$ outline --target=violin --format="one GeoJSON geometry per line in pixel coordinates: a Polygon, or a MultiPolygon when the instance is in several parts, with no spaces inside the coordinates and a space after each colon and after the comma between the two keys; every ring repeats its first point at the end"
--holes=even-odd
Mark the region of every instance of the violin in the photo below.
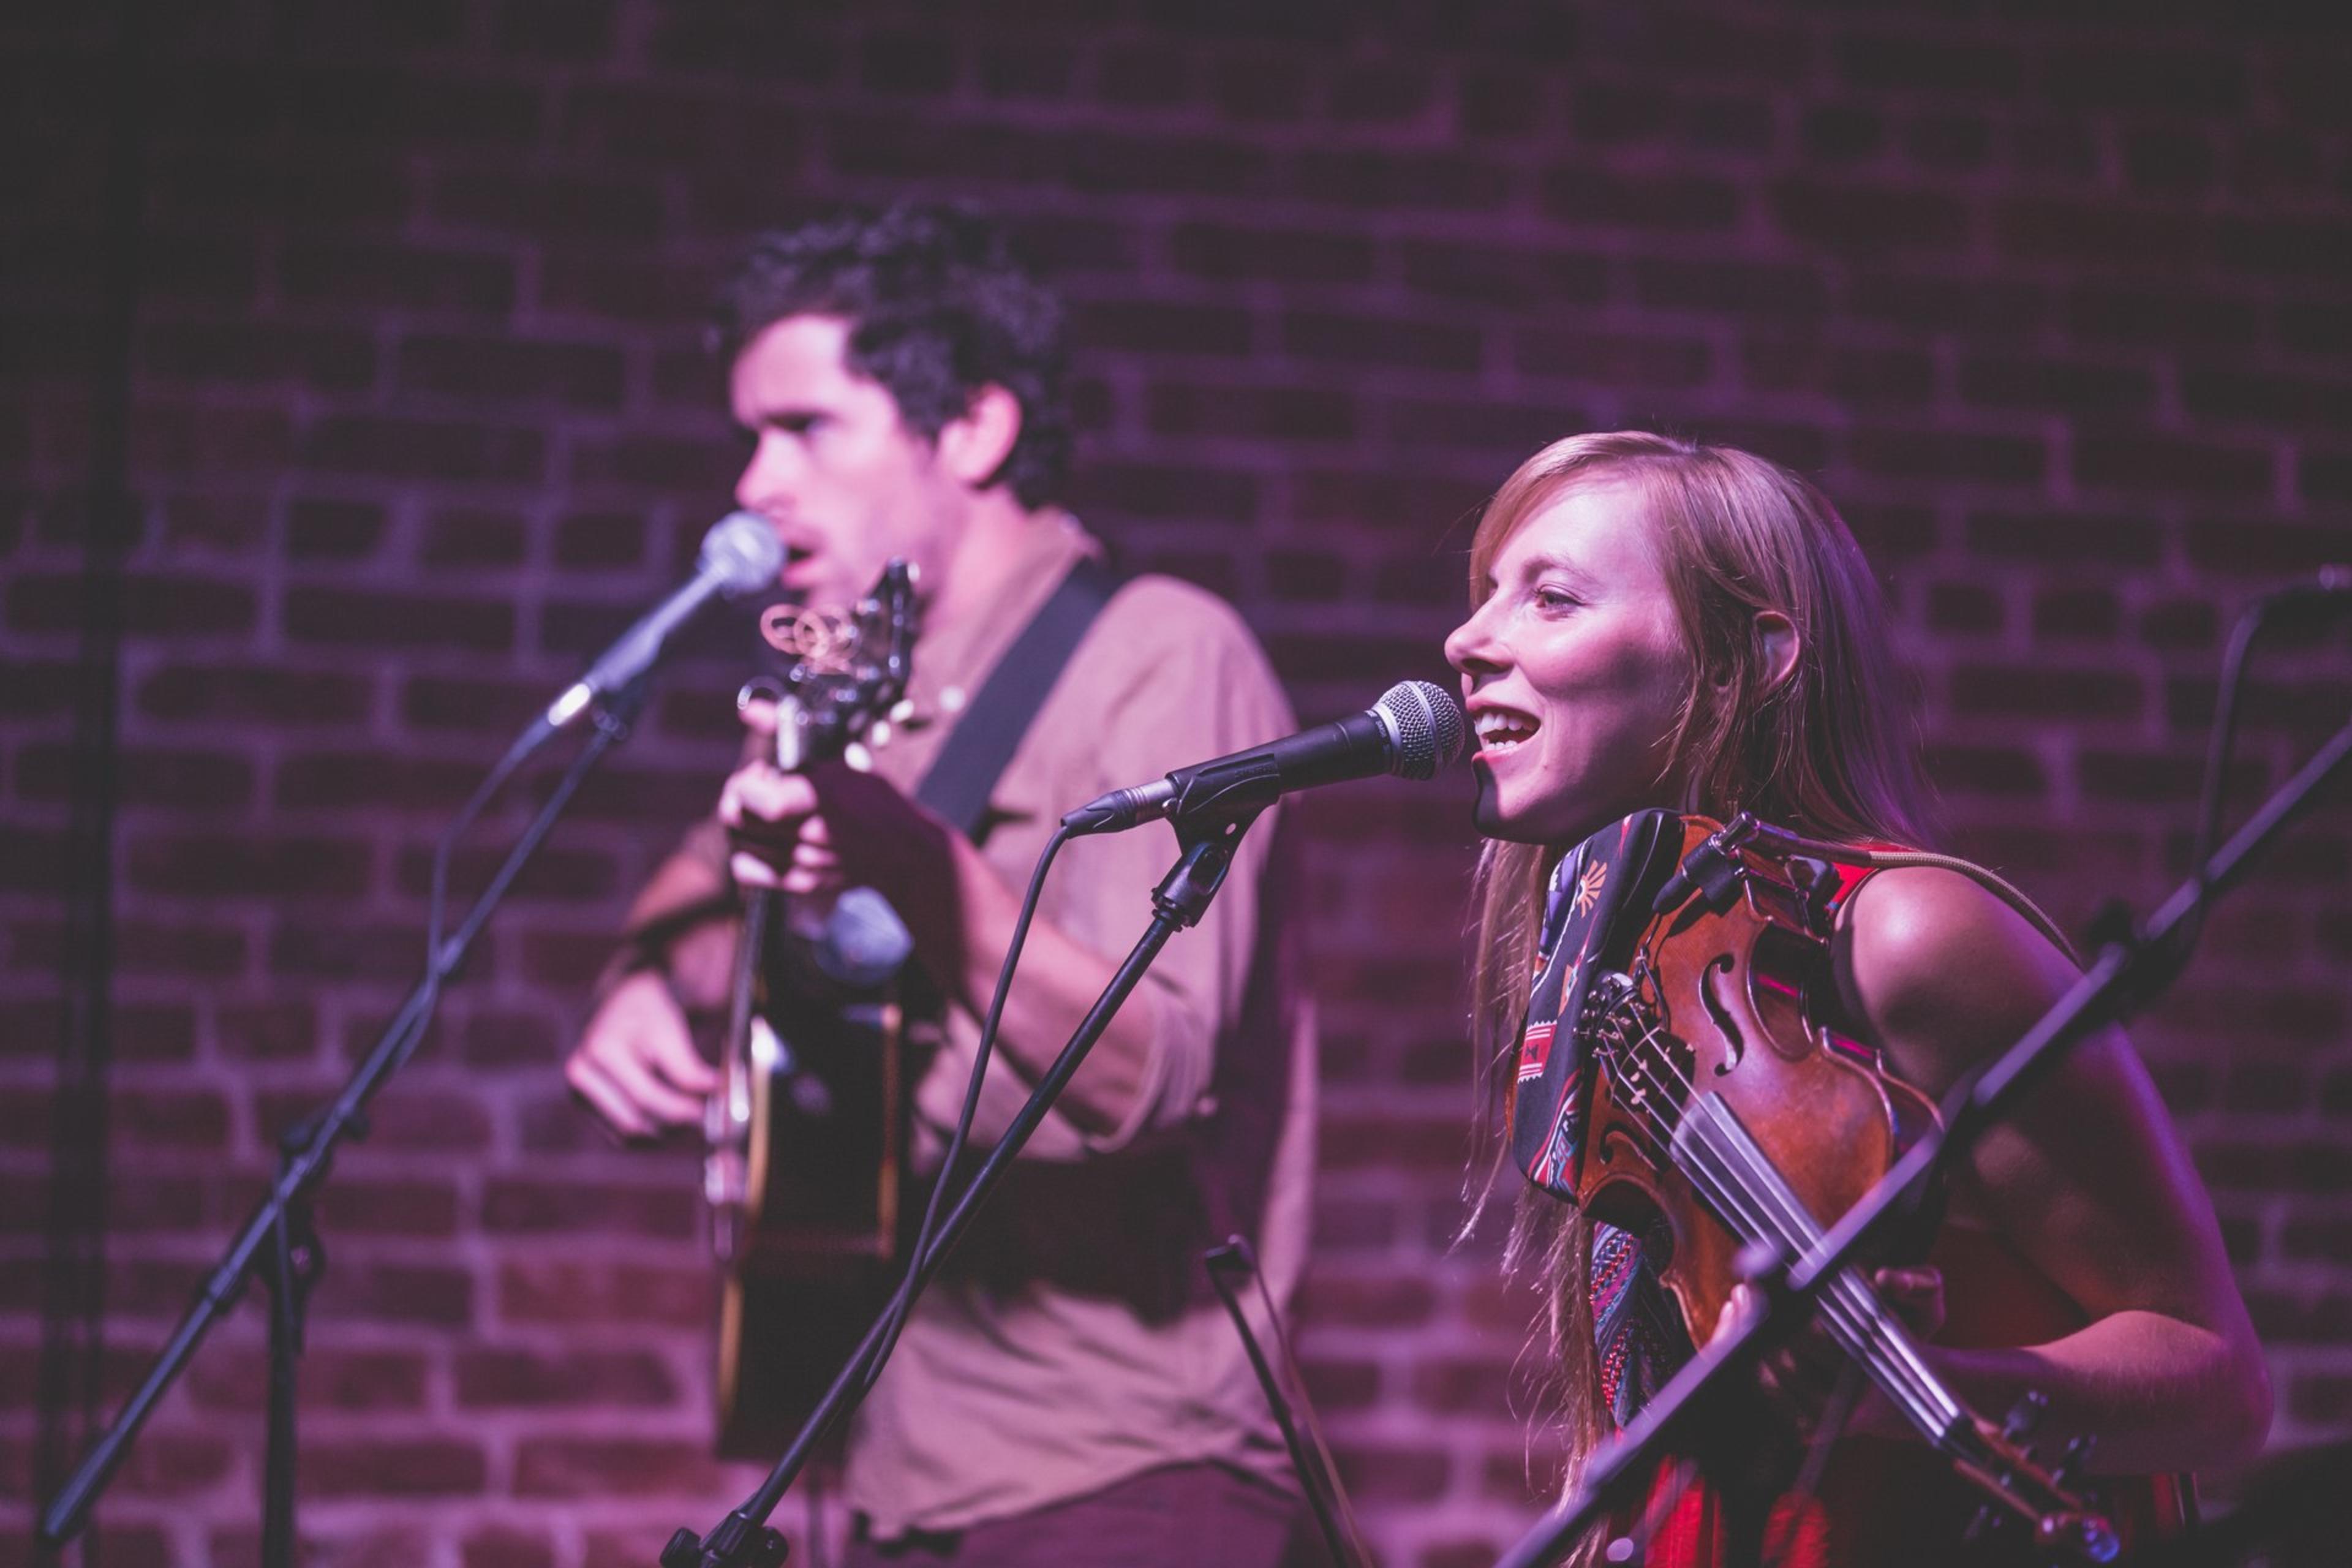
{"type": "MultiPolygon", "coordinates": [[[[1741,1279],[1740,1254],[1759,1242],[1790,1259],[1807,1251],[1937,1119],[1933,1103],[1889,1071],[1876,1050],[1845,1032],[1830,949],[1837,905],[1847,887],[1834,862],[1866,858],[1769,827],[1743,814],[1727,826],[1685,816],[1675,871],[1660,887],[1626,962],[1591,977],[1578,1026],[1592,1056],[1593,1084],[1576,1200],[1588,1215],[1641,1237],[1661,1282],[1677,1301],[1695,1342],[1703,1342],[1741,1279]]],[[[2022,1445],[2038,1408],[2030,1396],[2001,1427],[1979,1419],[1933,1372],[1913,1331],[1878,1298],[1864,1269],[1849,1268],[1822,1295],[1820,1327],[1984,1500],[1979,1528],[2023,1524],[2041,1554],[2062,1561],[2109,1563],[2120,1550],[2116,1527],[2072,1485],[2089,1444],[2078,1438],[2048,1465],[2022,1445]]]]}

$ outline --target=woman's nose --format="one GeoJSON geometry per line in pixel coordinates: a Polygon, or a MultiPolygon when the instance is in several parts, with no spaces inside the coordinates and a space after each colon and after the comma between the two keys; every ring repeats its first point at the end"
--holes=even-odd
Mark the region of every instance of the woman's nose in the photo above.
{"type": "Polygon", "coordinates": [[[1502,650],[1492,632],[1486,611],[1483,607],[1448,636],[1444,646],[1445,657],[1452,667],[1466,675],[1491,672],[1502,667],[1502,650]]]}

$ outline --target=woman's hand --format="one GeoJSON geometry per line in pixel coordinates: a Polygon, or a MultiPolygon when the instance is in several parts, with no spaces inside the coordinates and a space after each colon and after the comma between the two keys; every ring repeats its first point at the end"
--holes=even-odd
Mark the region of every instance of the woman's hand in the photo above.
{"type": "MultiPolygon", "coordinates": [[[[1817,1321],[1795,1341],[1767,1356],[1759,1365],[1759,1380],[1768,1398],[1790,1414],[1801,1431],[1809,1434],[1824,1416],[1830,1394],[1854,1363],[1817,1321]]],[[[1942,1327],[1946,1311],[1942,1273],[1930,1265],[1875,1268],[1868,1278],[1880,1300],[1918,1340],[1927,1341],[1942,1327]]],[[[1842,1433],[1898,1438],[1917,1436],[1916,1430],[1874,1385],[1865,1385],[1842,1433]]],[[[1710,1336],[1710,1343],[1722,1339],[1745,1317],[1759,1309],[1756,1289],[1743,1283],[1734,1287],[1710,1336]]]]}

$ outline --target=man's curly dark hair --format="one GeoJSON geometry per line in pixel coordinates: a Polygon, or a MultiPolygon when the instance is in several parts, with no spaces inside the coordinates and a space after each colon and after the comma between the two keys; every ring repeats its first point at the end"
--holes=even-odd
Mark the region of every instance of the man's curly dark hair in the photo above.
{"type": "Polygon", "coordinates": [[[969,408],[972,395],[989,384],[1003,387],[1018,400],[1024,416],[1019,437],[991,483],[1003,482],[1025,508],[1057,500],[1066,479],[1071,447],[1062,306],[996,222],[966,207],[906,201],[882,209],[854,208],[757,236],[717,301],[714,343],[730,360],[769,325],[795,314],[828,315],[849,321],[846,366],[888,390],[908,429],[929,440],[969,408]]]}

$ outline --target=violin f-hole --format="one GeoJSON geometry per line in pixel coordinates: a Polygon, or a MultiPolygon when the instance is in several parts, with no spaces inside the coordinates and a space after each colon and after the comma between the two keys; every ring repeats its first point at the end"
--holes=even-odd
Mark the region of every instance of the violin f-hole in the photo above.
{"type": "Polygon", "coordinates": [[[1743,1037],[1730,1012],[1717,995],[1716,988],[1721,980],[1733,974],[1738,963],[1731,953],[1720,953],[1708,962],[1702,973],[1699,990],[1702,1002],[1710,1018],[1720,1033],[1725,1046],[1723,1058],[1714,1069],[1717,1076],[1727,1074],[1735,1068],[1744,1058],[1746,1049],[1743,1037]]]}

